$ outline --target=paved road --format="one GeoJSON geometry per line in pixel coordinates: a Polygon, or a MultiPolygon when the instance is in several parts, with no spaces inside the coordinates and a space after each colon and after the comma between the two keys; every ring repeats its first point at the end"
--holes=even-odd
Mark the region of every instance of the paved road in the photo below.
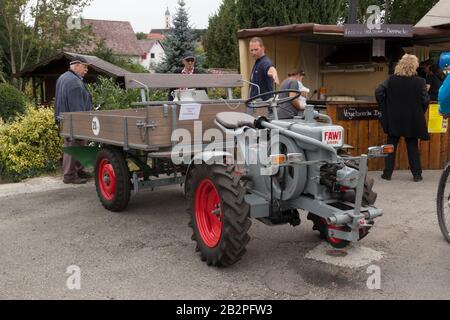
{"type": "Polygon", "coordinates": [[[46,192],[45,186],[15,188],[14,194],[7,192],[8,186],[0,186],[0,299],[357,299],[450,299],[450,246],[443,239],[438,228],[435,212],[435,199],[439,172],[425,172],[425,182],[417,184],[410,182],[409,172],[397,173],[392,182],[377,180],[376,189],[379,194],[378,206],[385,209],[385,216],[379,219],[375,230],[356,247],[348,250],[350,266],[337,266],[332,263],[341,259],[325,247],[325,253],[332,254],[326,263],[314,260],[314,249],[322,244],[311,228],[310,222],[306,221],[298,229],[289,226],[269,227],[255,221],[250,231],[252,240],[242,261],[228,269],[209,268],[195,255],[182,192],[178,187],[141,194],[133,198],[127,213],[116,214],[105,211],[98,202],[93,185],[71,188],[61,186],[46,192]],[[360,250],[360,246],[379,255],[383,259],[361,267],[352,267],[352,254],[360,250]],[[69,291],[66,286],[66,268],[74,264],[81,268],[81,290],[69,291]],[[381,268],[381,290],[369,290],[366,284],[368,277],[367,266],[373,263],[381,268]]]}

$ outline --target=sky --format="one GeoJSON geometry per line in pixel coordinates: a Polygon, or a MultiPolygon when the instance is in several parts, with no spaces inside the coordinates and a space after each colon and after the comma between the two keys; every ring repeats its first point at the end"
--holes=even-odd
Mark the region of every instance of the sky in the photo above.
{"type": "MultiPolygon", "coordinates": [[[[164,28],[165,22],[164,14],[168,6],[172,16],[176,11],[178,0],[92,0],[90,6],[85,8],[82,14],[82,18],[91,19],[110,20],[127,21],[131,22],[135,32],[143,32],[148,33],[152,29],[159,29],[164,28]]],[[[190,15],[190,22],[194,28],[207,28],[208,24],[208,18],[216,12],[223,0],[185,0],[188,11],[190,15]]]]}

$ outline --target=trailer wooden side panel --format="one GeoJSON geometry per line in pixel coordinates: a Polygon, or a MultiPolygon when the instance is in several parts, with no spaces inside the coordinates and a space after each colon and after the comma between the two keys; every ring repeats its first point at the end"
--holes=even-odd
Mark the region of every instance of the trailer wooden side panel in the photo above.
{"type": "MultiPolygon", "coordinates": [[[[180,120],[181,105],[152,106],[142,109],[135,109],[73,113],[62,113],[63,118],[61,132],[62,136],[114,145],[127,148],[148,151],[157,151],[161,149],[173,147],[172,136],[177,129],[183,129],[189,131],[191,138],[203,136],[206,131],[213,128],[218,129],[215,123],[216,114],[223,112],[246,112],[246,104],[242,103],[223,103],[202,105],[199,120],[180,120]]],[[[268,109],[257,109],[252,114],[256,117],[266,115],[268,109]]]]}

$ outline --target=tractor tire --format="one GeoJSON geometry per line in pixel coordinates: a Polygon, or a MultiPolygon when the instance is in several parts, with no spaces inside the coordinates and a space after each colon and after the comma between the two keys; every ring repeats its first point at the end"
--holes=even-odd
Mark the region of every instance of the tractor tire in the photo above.
{"type": "Polygon", "coordinates": [[[131,186],[130,173],[123,152],[118,149],[109,147],[103,149],[98,153],[95,168],[95,183],[98,196],[104,208],[113,212],[120,212],[126,209],[130,200],[131,186]]]}
{"type": "Polygon", "coordinates": [[[200,253],[201,260],[206,262],[208,266],[221,267],[228,267],[239,261],[246,252],[246,247],[250,239],[248,233],[251,223],[249,216],[250,207],[245,201],[246,190],[240,181],[240,177],[234,173],[234,167],[221,165],[201,165],[193,168],[186,180],[188,205],[187,212],[190,217],[189,227],[193,229],[192,240],[196,242],[196,251],[200,253]]]}

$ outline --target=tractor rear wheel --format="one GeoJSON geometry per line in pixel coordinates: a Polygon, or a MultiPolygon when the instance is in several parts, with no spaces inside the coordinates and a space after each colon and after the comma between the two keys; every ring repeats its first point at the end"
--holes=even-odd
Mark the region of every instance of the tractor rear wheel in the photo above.
{"type": "Polygon", "coordinates": [[[228,267],[240,260],[246,251],[246,246],[250,239],[248,233],[251,223],[249,216],[249,206],[245,201],[246,189],[242,186],[239,176],[234,173],[234,167],[219,165],[203,165],[192,168],[186,182],[187,187],[188,207],[187,211],[190,216],[189,226],[193,229],[192,240],[196,241],[197,245],[196,250],[200,253],[201,259],[210,266],[221,267],[228,267]]]}
{"type": "Polygon", "coordinates": [[[130,199],[131,183],[129,170],[123,152],[115,148],[105,148],[98,152],[95,169],[95,183],[98,196],[105,209],[114,212],[122,212],[127,206],[130,199]]]}

